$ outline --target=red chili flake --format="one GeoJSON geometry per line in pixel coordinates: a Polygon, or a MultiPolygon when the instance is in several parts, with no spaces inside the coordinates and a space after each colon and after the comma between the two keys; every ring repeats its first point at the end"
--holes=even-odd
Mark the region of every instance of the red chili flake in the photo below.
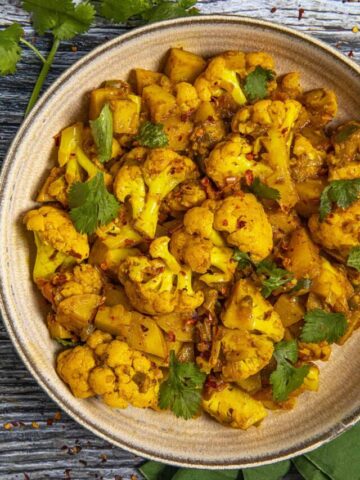
{"type": "Polygon", "coordinates": [[[250,170],[246,170],[245,173],[245,182],[247,186],[253,185],[252,184],[254,180],[254,176],[252,171],[250,170]]]}
{"type": "Polygon", "coordinates": [[[24,474],[24,480],[30,480],[30,478],[28,474],[24,473],[23,476],[24,474]]]}
{"type": "Polygon", "coordinates": [[[304,8],[299,8],[298,13],[298,20],[301,20],[302,19],[305,12],[304,8]]]}
{"type": "Polygon", "coordinates": [[[252,153],[248,153],[247,155],[246,153],[246,158],[249,160],[253,160],[254,159],[254,155],[252,153]]]}
{"type": "Polygon", "coordinates": [[[271,13],[275,13],[277,10],[277,8],[276,7],[272,7],[270,11],[271,13]]]}
{"type": "Polygon", "coordinates": [[[48,418],[47,421],[46,420],[48,426],[52,426],[54,422],[54,421],[52,418],[48,418]]]}
{"type": "Polygon", "coordinates": [[[176,336],[174,332],[171,331],[167,333],[168,340],[171,342],[175,342],[176,340],[176,336]]]}
{"type": "Polygon", "coordinates": [[[222,223],[223,226],[228,226],[228,222],[225,218],[222,223]]]}
{"type": "Polygon", "coordinates": [[[351,58],[355,56],[354,55],[353,50],[350,50],[347,55],[347,56],[351,58]]]}
{"type": "Polygon", "coordinates": [[[237,223],[237,227],[240,229],[245,227],[246,223],[246,222],[242,220],[238,220],[237,223]]]}
{"type": "Polygon", "coordinates": [[[65,445],[64,444],[61,448],[61,450],[68,450],[69,447],[65,445]]]}

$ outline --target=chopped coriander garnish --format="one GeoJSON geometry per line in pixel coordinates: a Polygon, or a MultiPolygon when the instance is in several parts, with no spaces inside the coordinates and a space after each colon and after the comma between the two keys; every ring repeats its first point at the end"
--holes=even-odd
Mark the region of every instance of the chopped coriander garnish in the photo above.
{"type": "Polygon", "coordinates": [[[352,134],[356,132],[360,129],[360,125],[350,124],[349,124],[344,127],[336,134],[334,139],[336,143],[341,143],[346,141],[352,134]]]}
{"type": "Polygon", "coordinates": [[[167,379],[160,386],[158,406],[162,409],[171,409],[174,414],[187,420],[193,417],[199,411],[201,400],[201,396],[206,374],[202,372],[195,363],[190,362],[182,363],[177,360],[174,351],[170,351],[170,355],[169,374],[167,379]]]}
{"type": "Polygon", "coordinates": [[[260,198],[272,200],[279,200],[280,198],[280,193],[278,190],[268,186],[264,183],[257,177],[256,177],[253,182],[249,187],[249,190],[255,195],[260,198]]]}
{"type": "Polygon", "coordinates": [[[117,216],[120,206],[114,195],[109,193],[105,185],[103,173],[99,173],[94,177],[85,183],[77,182],[71,186],[69,193],[70,216],[77,230],[82,233],[92,234],[98,226],[107,224],[117,216]]]}
{"type": "Polygon", "coordinates": [[[232,259],[233,258],[237,263],[238,261],[238,267],[239,269],[243,269],[250,265],[251,265],[252,262],[249,256],[246,252],[243,252],[237,248],[235,248],[234,251],[232,259]]]}
{"type": "Polygon", "coordinates": [[[168,145],[168,138],[165,132],[164,133],[164,128],[162,124],[155,124],[146,120],[140,127],[138,135],[137,134],[136,139],[141,146],[151,148],[159,148],[164,147],[168,145]]]}
{"type": "Polygon", "coordinates": [[[342,180],[333,180],[323,191],[320,200],[320,207],[319,211],[320,215],[320,221],[323,221],[331,211],[333,204],[334,204],[343,209],[347,208],[349,206],[359,198],[360,188],[360,178],[354,178],[356,179],[342,180]]]}
{"type": "Polygon", "coordinates": [[[300,337],[303,342],[312,343],[318,343],[322,341],[326,341],[329,343],[337,342],[345,333],[347,328],[347,321],[345,315],[342,313],[337,313],[327,312],[320,309],[314,309],[306,313],[304,317],[305,322],[300,337]]]}
{"type": "Polygon", "coordinates": [[[112,113],[110,107],[107,102],[103,107],[97,119],[90,121],[90,125],[95,144],[97,148],[99,162],[103,163],[111,159],[112,148],[113,132],[113,118],[112,113]]]}
{"type": "Polygon", "coordinates": [[[354,268],[359,271],[360,271],[360,246],[356,246],[351,249],[347,260],[347,265],[350,267],[354,268]]]}
{"type": "Polygon", "coordinates": [[[262,282],[262,288],[261,292],[264,297],[267,298],[272,294],[272,292],[290,281],[293,277],[292,273],[284,269],[278,267],[273,261],[269,260],[263,260],[257,264],[256,273],[259,275],[263,275],[267,277],[262,282]]]}
{"type": "Polygon", "coordinates": [[[274,72],[268,69],[264,69],[264,68],[260,66],[256,66],[256,68],[246,77],[244,85],[244,89],[248,100],[253,101],[265,98],[268,93],[267,86],[268,82],[274,78],[274,72]]]}

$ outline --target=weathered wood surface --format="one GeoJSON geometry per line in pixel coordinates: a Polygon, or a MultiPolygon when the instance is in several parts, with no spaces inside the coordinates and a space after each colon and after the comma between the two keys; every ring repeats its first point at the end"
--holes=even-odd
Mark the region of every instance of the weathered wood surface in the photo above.
{"type": "MultiPolygon", "coordinates": [[[[143,460],[105,442],[85,430],[63,413],[60,421],[48,422],[59,409],[38,386],[19,359],[0,320],[0,480],[28,479],[34,480],[55,479],[130,479],[136,472],[136,467],[143,460]],[[23,422],[8,431],[2,426],[8,422],[23,422]]],[[[356,24],[360,27],[360,1],[322,0],[201,0],[198,5],[203,13],[231,13],[270,20],[308,32],[337,48],[345,55],[349,55],[360,64],[360,33],[353,33],[352,29],[356,24]],[[302,18],[298,18],[300,8],[305,9],[302,18]]],[[[23,58],[15,76],[0,79],[0,162],[4,157],[7,149],[22,120],[24,111],[39,69],[39,64],[28,50],[24,49],[23,58]]],[[[125,32],[128,28],[106,24],[99,18],[97,24],[86,34],[62,45],[56,57],[53,69],[47,80],[46,87],[62,72],[85,54],[103,42],[125,32]]],[[[21,9],[19,0],[0,0],[0,27],[16,21],[25,27],[26,35],[35,40],[36,46],[44,53],[48,52],[50,37],[36,38],[29,22],[29,16],[21,9]]],[[[293,480],[299,477],[291,475],[293,480]]]]}

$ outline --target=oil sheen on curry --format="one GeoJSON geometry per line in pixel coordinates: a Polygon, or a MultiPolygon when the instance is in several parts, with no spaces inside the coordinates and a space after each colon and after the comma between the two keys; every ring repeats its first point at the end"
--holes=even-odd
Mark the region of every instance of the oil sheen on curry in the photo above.
{"type": "Polygon", "coordinates": [[[76,398],[98,397],[110,407],[121,409],[131,406],[171,412],[189,421],[205,414],[224,425],[242,429],[258,426],[271,410],[293,410],[300,395],[315,395],[321,384],[319,365],[330,359],[333,345],[343,345],[360,323],[360,197],[360,123],[355,120],[340,125],[336,122],[337,100],[335,92],[317,85],[304,92],[298,71],[277,75],[274,58],[266,52],[226,52],[208,59],[174,47],[168,52],[163,72],[134,68],[128,80],[110,79],[88,94],[88,120],[65,127],[55,138],[58,157],[37,197],[39,207],[26,213],[24,220],[27,229],[33,232],[37,249],[32,278],[48,303],[47,325],[50,337],[60,344],[55,370],[76,398]]]}

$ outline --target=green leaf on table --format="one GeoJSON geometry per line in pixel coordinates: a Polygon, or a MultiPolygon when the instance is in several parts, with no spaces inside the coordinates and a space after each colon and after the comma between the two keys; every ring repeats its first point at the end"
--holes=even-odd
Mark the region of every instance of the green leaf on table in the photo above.
{"type": "Polygon", "coordinates": [[[323,221],[330,212],[334,204],[343,209],[348,207],[359,198],[360,188],[360,178],[354,178],[356,179],[340,180],[333,180],[323,191],[320,198],[320,206],[319,213],[320,221],[323,221]]]}
{"type": "Polygon", "coordinates": [[[249,74],[247,76],[244,83],[244,89],[248,100],[253,101],[265,98],[267,96],[268,92],[267,88],[268,82],[274,78],[274,73],[272,70],[266,69],[260,66],[256,66],[256,68],[249,74]]]}
{"type": "Polygon", "coordinates": [[[75,4],[72,0],[23,0],[23,8],[32,15],[32,21],[35,29],[41,36],[47,31],[51,31],[58,40],[67,40],[73,38],[75,35],[86,32],[90,27],[95,15],[95,8],[87,1],[75,4]]]}
{"type": "Polygon", "coordinates": [[[21,55],[21,48],[19,44],[20,39],[23,35],[23,29],[18,23],[14,23],[5,29],[0,31],[0,75],[6,75],[15,73],[16,69],[17,63],[20,59],[21,55]]]}
{"type": "Polygon", "coordinates": [[[158,404],[161,409],[170,409],[177,417],[181,417],[187,420],[193,417],[198,411],[200,407],[202,390],[206,375],[205,373],[201,372],[197,365],[191,362],[179,362],[176,358],[174,351],[171,351],[168,377],[160,386],[159,399],[158,404]]]}
{"type": "Polygon", "coordinates": [[[153,461],[149,461],[140,466],[139,470],[146,480],[172,480],[173,477],[179,468],[168,465],[163,464],[159,462],[153,461]]]}
{"type": "Polygon", "coordinates": [[[285,269],[280,268],[271,260],[263,260],[257,264],[256,273],[258,275],[266,277],[260,281],[262,281],[262,288],[261,292],[264,298],[268,298],[272,293],[273,291],[286,284],[293,278],[293,274],[285,269]]]}
{"type": "Polygon", "coordinates": [[[257,177],[256,177],[253,182],[249,187],[249,190],[255,195],[259,198],[267,199],[272,200],[279,200],[280,198],[280,193],[278,190],[268,186],[264,183],[257,177]]]}
{"type": "Polygon", "coordinates": [[[237,262],[238,262],[238,266],[236,266],[240,269],[243,269],[247,267],[252,264],[250,257],[247,253],[242,251],[236,247],[235,246],[232,258],[237,262]]]}
{"type": "Polygon", "coordinates": [[[147,11],[142,14],[143,19],[149,23],[176,18],[189,16],[198,14],[199,12],[196,8],[192,8],[196,3],[196,1],[190,0],[180,0],[176,1],[164,1],[158,2],[158,4],[151,9],[147,11]]]}
{"type": "Polygon", "coordinates": [[[136,16],[152,8],[152,0],[102,0],[101,5],[100,12],[104,17],[117,23],[124,23],[128,21],[131,17],[136,16]]]}
{"type": "Polygon", "coordinates": [[[297,470],[305,480],[332,480],[315,466],[309,459],[304,456],[294,458],[291,460],[297,470]]]}
{"type": "Polygon", "coordinates": [[[342,313],[327,312],[320,309],[315,309],[307,312],[304,316],[304,325],[302,329],[300,337],[303,342],[312,343],[318,343],[322,341],[326,341],[329,343],[335,342],[343,336],[347,328],[347,321],[345,315],[342,313]]]}
{"type": "Polygon", "coordinates": [[[103,173],[98,173],[96,176],[84,183],[78,182],[73,184],[70,188],[69,195],[70,216],[77,230],[82,233],[92,234],[98,226],[107,224],[117,216],[120,206],[114,195],[109,193],[105,185],[103,173]]]}
{"type": "Polygon", "coordinates": [[[283,461],[264,466],[244,469],[242,471],[244,480],[282,480],[285,475],[289,472],[291,465],[289,460],[283,461]]]}
{"type": "Polygon", "coordinates": [[[169,142],[168,138],[164,130],[164,125],[154,123],[147,121],[140,126],[138,135],[135,138],[141,146],[151,148],[159,148],[167,146],[169,142]]]}
{"type": "Polygon", "coordinates": [[[107,102],[103,107],[98,118],[90,122],[91,131],[97,148],[98,158],[101,163],[106,162],[111,159],[112,148],[113,132],[113,118],[112,113],[110,107],[107,102]]]}
{"type": "Polygon", "coordinates": [[[309,365],[304,365],[297,367],[293,366],[298,357],[298,349],[296,340],[291,340],[289,341],[282,341],[275,345],[274,356],[277,362],[277,367],[275,371],[273,371],[270,377],[270,383],[272,386],[272,393],[275,401],[283,401],[287,400],[290,393],[300,387],[309,372],[309,365]]]}
{"type": "Polygon", "coordinates": [[[182,468],[184,469],[179,469],[171,479],[172,480],[236,480],[239,476],[239,470],[230,470],[216,471],[201,469],[194,469],[182,468]]]}
{"type": "Polygon", "coordinates": [[[360,129],[360,125],[354,124],[348,124],[345,126],[336,134],[334,139],[336,143],[341,143],[347,140],[352,134],[356,132],[360,129]]]}
{"type": "Polygon", "coordinates": [[[359,271],[360,271],[360,246],[356,246],[351,249],[347,260],[347,266],[354,268],[359,271]]]}

